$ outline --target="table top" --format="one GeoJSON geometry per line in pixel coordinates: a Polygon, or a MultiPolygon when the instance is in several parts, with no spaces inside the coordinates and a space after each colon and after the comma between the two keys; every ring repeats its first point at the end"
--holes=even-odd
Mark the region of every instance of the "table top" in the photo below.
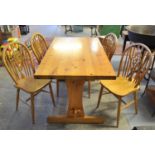
{"type": "Polygon", "coordinates": [[[39,78],[66,79],[77,79],[75,80],[81,79],[85,80],[102,79],[115,79],[116,75],[114,70],[110,62],[109,61],[107,56],[98,38],[82,37],[56,37],[51,44],[40,64],[34,76],[35,78],[39,78]]]}

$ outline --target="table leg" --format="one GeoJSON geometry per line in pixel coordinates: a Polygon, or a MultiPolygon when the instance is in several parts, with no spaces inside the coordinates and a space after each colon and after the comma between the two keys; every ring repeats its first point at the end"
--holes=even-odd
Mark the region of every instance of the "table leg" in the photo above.
{"type": "Polygon", "coordinates": [[[65,116],[49,116],[47,120],[49,124],[50,123],[102,123],[104,122],[102,117],[92,116],[86,116],[84,113],[83,105],[82,100],[83,94],[84,80],[66,80],[68,96],[68,106],[67,115],[65,116]]]}
{"type": "Polygon", "coordinates": [[[84,115],[84,113],[82,101],[83,90],[84,82],[86,81],[80,80],[77,81],[73,80],[67,80],[66,82],[67,86],[68,96],[68,108],[67,115],[70,117],[83,117],[84,115]]]}

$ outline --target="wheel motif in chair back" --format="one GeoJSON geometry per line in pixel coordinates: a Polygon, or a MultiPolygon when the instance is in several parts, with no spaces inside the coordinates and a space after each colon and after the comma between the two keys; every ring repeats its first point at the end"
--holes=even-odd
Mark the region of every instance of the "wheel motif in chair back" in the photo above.
{"type": "Polygon", "coordinates": [[[37,33],[38,34],[34,34],[31,39],[31,46],[34,53],[39,63],[40,63],[46,52],[48,48],[47,44],[43,36],[42,35],[37,33]]]}
{"type": "Polygon", "coordinates": [[[146,73],[147,73],[152,61],[151,52],[149,48],[143,44],[139,43],[137,43],[132,45],[125,50],[123,54],[119,68],[118,75],[118,76],[122,75],[121,76],[125,77],[131,81],[133,81],[135,83],[135,87],[139,85],[141,81],[144,77],[146,73]]]}
{"type": "Polygon", "coordinates": [[[30,54],[26,46],[20,43],[10,43],[5,49],[4,51],[3,58],[4,63],[6,67],[6,68],[11,76],[15,82],[16,84],[18,80],[23,78],[25,77],[29,77],[33,76],[34,70],[34,66],[32,61],[31,58],[30,54]]]}
{"type": "Polygon", "coordinates": [[[105,38],[99,38],[101,43],[102,44],[109,59],[110,60],[111,60],[114,53],[116,49],[117,43],[117,37],[114,33],[110,33],[106,35],[105,38]]]}

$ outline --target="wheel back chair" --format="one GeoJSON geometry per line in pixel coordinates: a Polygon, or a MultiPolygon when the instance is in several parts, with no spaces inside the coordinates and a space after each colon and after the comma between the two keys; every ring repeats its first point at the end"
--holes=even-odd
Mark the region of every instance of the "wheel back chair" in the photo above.
{"type": "Polygon", "coordinates": [[[31,47],[38,62],[39,65],[46,52],[48,48],[48,46],[45,39],[41,34],[37,33],[36,33],[34,34],[33,34],[30,41],[31,45],[31,47]]]}
{"type": "Polygon", "coordinates": [[[117,45],[117,37],[114,33],[110,33],[106,35],[105,38],[99,37],[99,39],[108,57],[111,62],[111,60],[115,52],[117,45]]]}
{"type": "Polygon", "coordinates": [[[55,103],[52,88],[51,84],[51,80],[34,79],[34,77],[33,76],[35,71],[34,66],[32,61],[31,56],[26,46],[20,43],[11,43],[4,49],[3,56],[3,61],[6,69],[13,80],[17,89],[16,104],[16,110],[18,110],[19,99],[20,91],[21,90],[25,91],[26,93],[30,94],[30,98],[25,101],[31,100],[31,105],[32,121],[33,125],[35,122],[35,112],[34,97],[39,93],[47,86],[49,86],[50,93],[51,99],[52,97],[53,104],[55,107],[55,103]]]}
{"type": "Polygon", "coordinates": [[[149,48],[143,44],[139,43],[137,43],[128,47],[123,53],[120,63],[118,73],[116,80],[102,80],[100,81],[101,87],[98,100],[97,107],[95,108],[98,108],[100,104],[101,97],[103,92],[103,88],[104,88],[114,95],[118,99],[117,118],[117,128],[119,125],[120,113],[123,109],[128,107],[132,104],[134,104],[135,108],[135,112],[137,115],[138,109],[138,91],[140,87],[140,83],[144,77],[150,67],[150,66],[152,63],[152,59],[151,52],[149,48]],[[122,100],[122,98],[130,94],[133,94],[134,100],[129,102],[124,105],[122,105],[122,101],[124,103],[126,102],[122,100]]]}
{"type": "MultiPolygon", "coordinates": [[[[100,36],[99,39],[108,57],[108,58],[110,62],[115,52],[117,45],[117,37],[114,33],[110,33],[108,34],[104,37],[100,36]]],[[[89,79],[88,84],[88,95],[90,99],[91,89],[91,82],[89,79]]]]}
{"type": "MultiPolygon", "coordinates": [[[[46,41],[43,35],[39,34],[40,33],[36,33],[32,35],[30,42],[32,50],[33,51],[36,58],[38,62],[38,64],[40,64],[42,59],[43,58],[45,54],[48,49],[48,46],[46,41]]],[[[57,94],[58,97],[59,95],[59,80],[56,80],[57,94]]]]}

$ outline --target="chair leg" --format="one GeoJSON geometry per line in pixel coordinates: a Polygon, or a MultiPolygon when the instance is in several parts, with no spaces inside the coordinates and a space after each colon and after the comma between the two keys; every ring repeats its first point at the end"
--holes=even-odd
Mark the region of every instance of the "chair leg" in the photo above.
{"type": "Polygon", "coordinates": [[[49,87],[50,93],[54,107],[55,107],[55,101],[52,88],[51,84],[50,82],[49,87]]]}
{"type": "Polygon", "coordinates": [[[17,89],[16,102],[16,112],[18,109],[19,101],[20,89],[18,87],[17,89]]]}
{"type": "Polygon", "coordinates": [[[127,36],[125,36],[122,49],[122,54],[124,52],[126,45],[127,40],[127,36]]]}
{"type": "Polygon", "coordinates": [[[89,79],[88,84],[88,96],[90,99],[91,91],[91,81],[89,79]]]}
{"type": "Polygon", "coordinates": [[[96,109],[99,107],[101,98],[102,96],[103,88],[102,84],[101,87],[99,95],[98,101],[96,109]]]}
{"type": "Polygon", "coordinates": [[[65,25],[65,34],[67,34],[67,25],[65,25]]]}
{"type": "Polygon", "coordinates": [[[57,93],[57,97],[59,97],[59,80],[56,81],[57,93]]]}
{"type": "Polygon", "coordinates": [[[91,28],[91,37],[93,35],[92,26],[91,28]]]}
{"type": "Polygon", "coordinates": [[[139,113],[138,112],[138,92],[136,92],[138,91],[134,92],[134,100],[135,110],[135,114],[139,113]]]}
{"type": "Polygon", "coordinates": [[[98,35],[97,32],[97,28],[95,26],[95,35],[97,36],[98,35]]]}
{"type": "Polygon", "coordinates": [[[119,97],[118,107],[117,112],[117,128],[119,125],[120,116],[121,108],[121,97],[119,97]]]}
{"type": "Polygon", "coordinates": [[[35,113],[34,100],[34,96],[35,95],[31,94],[31,107],[32,119],[32,123],[35,124],[35,113]]]}

